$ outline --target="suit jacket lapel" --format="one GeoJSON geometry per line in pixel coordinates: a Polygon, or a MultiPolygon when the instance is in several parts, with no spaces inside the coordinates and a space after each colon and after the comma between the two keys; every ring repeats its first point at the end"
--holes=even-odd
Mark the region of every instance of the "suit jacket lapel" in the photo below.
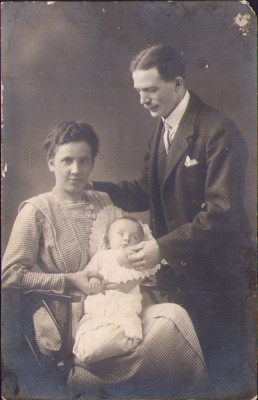
{"type": "Polygon", "coordinates": [[[189,103],[185,113],[179,125],[178,129],[172,142],[171,147],[167,156],[165,175],[163,185],[163,189],[168,178],[173,172],[179,161],[183,157],[187,150],[191,141],[191,137],[195,134],[195,127],[197,119],[202,103],[200,99],[192,92],[190,92],[191,95],[189,103]]]}

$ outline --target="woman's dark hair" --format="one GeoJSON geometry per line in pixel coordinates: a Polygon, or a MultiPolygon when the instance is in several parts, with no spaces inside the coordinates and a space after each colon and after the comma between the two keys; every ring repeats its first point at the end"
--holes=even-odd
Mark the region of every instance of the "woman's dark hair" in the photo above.
{"type": "Polygon", "coordinates": [[[171,46],[163,44],[159,44],[146,49],[142,51],[133,58],[131,62],[130,67],[131,72],[138,70],[147,70],[156,67],[162,79],[167,82],[172,81],[178,76],[185,77],[185,65],[183,60],[180,54],[175,51],[171,46]]]}
{"type": "Polygon", "coordinates": [[[84,122],[69,121],[65,121],[47,135],[44,143],[43,147],[47,154],[47,158],[48,160],[53,158],[55,154],[55,147],[71,142],[83,141],[87,142],[91,149],[93,163],[98,152],[99,147],[99,143],[98,138],[96,134],[91,126],[84,122]]]}

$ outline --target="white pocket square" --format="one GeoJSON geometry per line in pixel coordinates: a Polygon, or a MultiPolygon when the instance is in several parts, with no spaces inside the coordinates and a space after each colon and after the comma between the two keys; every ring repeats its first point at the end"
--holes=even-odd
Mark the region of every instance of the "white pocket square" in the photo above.
{"type": "Polygon", "coordinates": [[[187,154],[187,156],[184,163],[185,166],[188,167],[195,165],[197,165],[199,162],[195,159],[190,159],[190,158],[187,154]]]}

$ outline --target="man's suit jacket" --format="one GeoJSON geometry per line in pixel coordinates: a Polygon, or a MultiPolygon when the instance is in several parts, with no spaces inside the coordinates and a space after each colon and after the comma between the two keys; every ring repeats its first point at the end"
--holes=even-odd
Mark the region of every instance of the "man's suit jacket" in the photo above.
{"type": "Polygon", "coordinates": [[[94,182],[94,188],[108,192],[114,203],[128,212],[150,210],[150,226],[159,245],[161,254],[174,269],[183,273],[193,286],[196,278],[198,290],[209,290],[238,290],[246,287],[248,278],[247,270],[250,262],[251,236],[252,236],[243,203],[245,175],[247,160],[247,148],[244,140],[233,123],[220,113],[202,102],[194,93],[190,92],[191,96],[187,109],[181,121],[167,156],[165,175],[161,190],[158,182],[157,161],[159,143],[163,124],[160,118],[149,142],[148,150],[145,156],[143,172],[138,179],[132,182],[123,182],[116,184],[105,182],[94,182]],[[161,213],[165,219],[161,219],[161,213]]]}

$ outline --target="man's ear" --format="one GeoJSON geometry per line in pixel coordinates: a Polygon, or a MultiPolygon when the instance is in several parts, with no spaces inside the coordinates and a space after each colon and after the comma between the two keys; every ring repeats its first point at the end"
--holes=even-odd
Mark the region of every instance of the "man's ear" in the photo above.
{"type": "Polygon", "coordinates": [[[47,162],[48,164],[49,170],[52,172],[54,172],[54,160],[52,157],[50,160],[49,158],[47,162]]]}
{"type": "Polygon", "coordinates": [[[104,242],[107,249],[110,249],[110,246],[107,234],[105,234],[104,237],[104,242]]]}
{"type": "Polygon", "coordinates": [[[175,82],[176,88],[180,88],[184,86],[184,81],[182,77],[181,76],[177,76],[175,79],[175,82]]]}

